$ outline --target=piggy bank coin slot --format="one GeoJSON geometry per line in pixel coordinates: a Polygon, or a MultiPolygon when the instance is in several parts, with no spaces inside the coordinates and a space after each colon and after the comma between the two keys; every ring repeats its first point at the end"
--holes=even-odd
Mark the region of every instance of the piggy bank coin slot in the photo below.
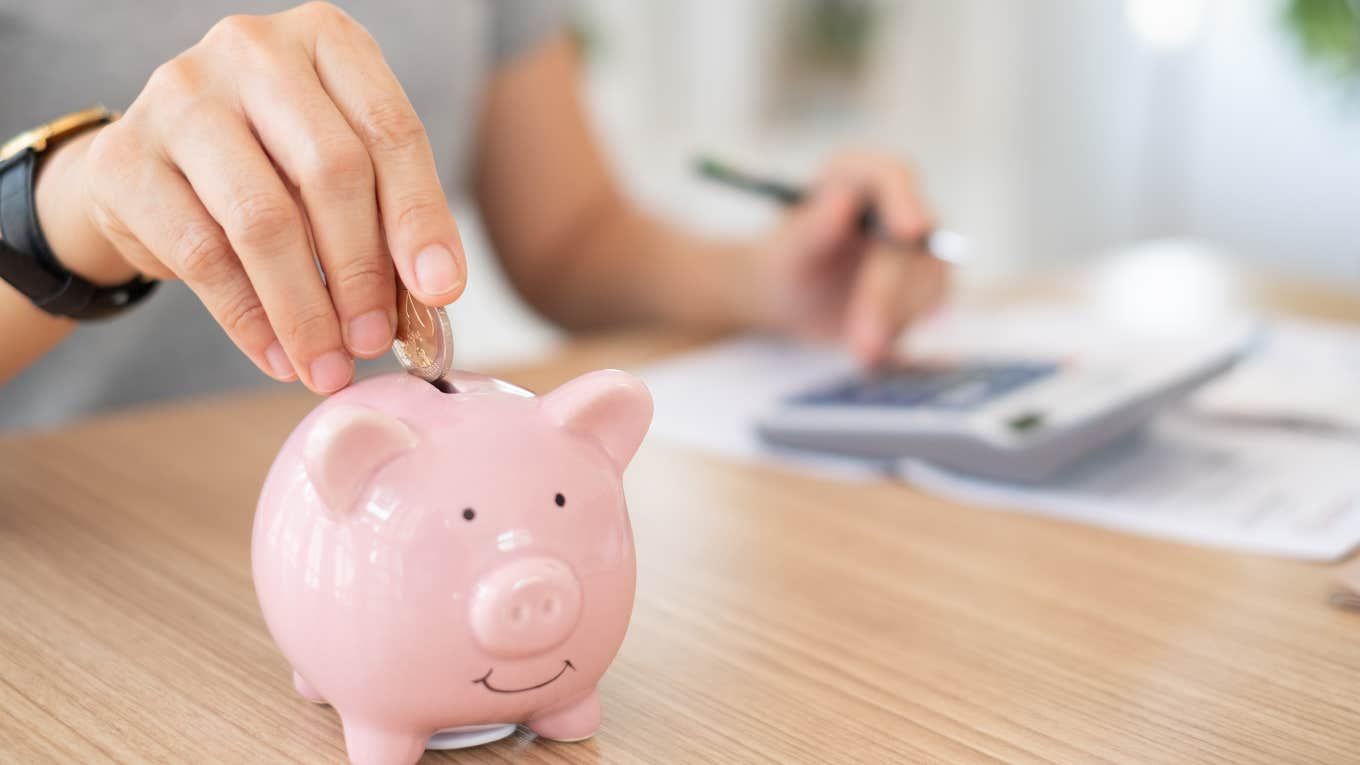
{"type": "Polygon", "coordinates": [[[452,382],[444,378],[438,378],[430,382],[433,386],[442,393],[449,394],[454,394],[458,392],[457,388],[453,384],[452,382]]]}

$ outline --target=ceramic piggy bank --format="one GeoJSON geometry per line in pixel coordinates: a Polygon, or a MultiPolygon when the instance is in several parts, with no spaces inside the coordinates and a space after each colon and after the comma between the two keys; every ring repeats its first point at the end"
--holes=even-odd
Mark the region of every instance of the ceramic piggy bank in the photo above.
{"type": "Polygon", "coordinates": [[[292,432],[266,478],[253,529],[253,578],[268,628],[294,670],[294,687],[307,699],[332,705],[341,718],[348,754],[356,765],[403,765],[416,762],[426,747],[465,745],[506,735],[519,723],[548,739],[571,741],[591,737],[601,722],[596,686],[624,638],[634,598],[635,558],[620,477],[651,423],[652,401],[642,382],[620,371],[585,374],[540,398],[490,378],[454,375],[451,393],[406,374],[367,379],[325,400],[292,432]]]}

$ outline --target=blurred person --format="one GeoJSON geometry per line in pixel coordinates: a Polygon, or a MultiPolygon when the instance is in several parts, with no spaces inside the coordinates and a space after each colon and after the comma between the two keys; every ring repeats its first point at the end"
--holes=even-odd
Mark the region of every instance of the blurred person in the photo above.
{"type": "Polygon", "coordinates": [[[443,188],[468,187],[512,284],[535,309],[570,330],[652,322],[707,329],[758,328],[843,338],[866,364],[882,360],[905,325],[939,300],[948,277],[939,261],[889,249],[859,235],[855,221],[866,204],[876,205],[889,232],[905,240],[920,237],[931,225],[908,168],[890,156],[851,150],[827,160],[810,197],[763,236],[749,241],[709,241],[652,219],[623,197],[591,136],[576,90],[576,51],[562,28],[563,8],[554,1],[351,3],[344,9],[318,2],[281,10],[270,3],[144,2],[131,6],[76,0],[34,3],[0,0],[0,127],[6,135],[91,103],[131,103],[119,120],[88,117],[31,158],[31,179],[11,168],[0,180],[0,217],[7,241],[33,258],[45,273],[13,275],[14,262],[0,269],[0,384],[0,425],[32,417],[37,406],[67,417],[125,400],[129,392],[171,394],[193,386],[231,388],[255,372],[225,350],[226,337],[266,376],[330,394],[352,381],[355,361],[388,352],[396,324],[395,279],[428,305],[448,305],[462,294],[468,277],[460,236],[443,188]],[[119,317],[97,332],[79,333],[42,361],[79,323],[52,311],[119,317]],[[142,302],[143,279],[181,280],[189,289],[164,287],[142,302]],[[65,285],[46,310],[35,305],[53,282],[65,285]],[[271,15],[225,15],[244,5],[271,15]],[[26,179],[32,185],[31,215],[23,205],[26,179]]]}

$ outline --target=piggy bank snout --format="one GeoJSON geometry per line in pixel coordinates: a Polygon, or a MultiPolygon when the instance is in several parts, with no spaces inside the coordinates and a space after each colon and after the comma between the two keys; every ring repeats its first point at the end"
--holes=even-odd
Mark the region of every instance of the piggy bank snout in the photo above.
{"type": "Polygon", "coordinates": [[[571,634],[579,620],[582,596],[580,582],[566,562],[550,557],[532,557],[506,562],[478,579],[470,613],[472,631],[477,641],[489,654],[510,657],[520,657],[543,653],[564,642],[571,634]]]}

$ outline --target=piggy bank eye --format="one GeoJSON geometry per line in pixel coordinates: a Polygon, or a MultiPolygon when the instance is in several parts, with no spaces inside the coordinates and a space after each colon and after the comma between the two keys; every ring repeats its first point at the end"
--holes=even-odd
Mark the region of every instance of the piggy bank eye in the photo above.
{"type": "Polygon", "coordinates": [[[476,514],[475,509],[468,507],[470,508],[465,508],[462,512],[462,517],[467,521],[471,521],[475,518],[476,514]]]}
{"type": "Polygon", "coordinates": [[[566,505],[566,500],[565,496],[561,493],[557,493],[555,496],[555,503],[558,507],[562,507],[566,505]]]}

